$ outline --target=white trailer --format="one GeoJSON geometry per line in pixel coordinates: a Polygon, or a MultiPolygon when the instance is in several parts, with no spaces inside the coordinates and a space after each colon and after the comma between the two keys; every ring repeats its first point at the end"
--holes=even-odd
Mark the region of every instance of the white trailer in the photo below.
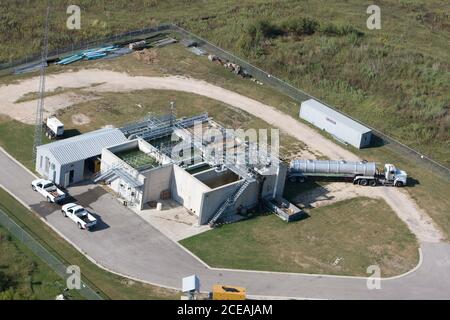
{"type": "Polygon", "coordinates": [[[290,181],[295,181],[304,182],[309,177],[327,177],[346,178],[351,179],[353,183],[365,186],[388,185],[400,187],[407,184],[407,172],[398,169],[392,164],[384,164],[384,171],[379,171],[374,162],[360,161],[330,160],[293,160],[290,164],[288,176],[290,181]]]}
{"type": "Polygon", "coordinates": [[[61,138],[64,133],[64,124],[59,120],[55,117],[48,117],[45,123],[46,131],[46,135],[51,139],[61,138]]]}
{"type": "Polygon", "coordinates": [[[311,99],[302,102],[299,114],[300,118],[329,133],[337,140],[353,146],[358,149],[370,146],[372,133],[371,129],[323,104],[313,99],[311,99]]]}

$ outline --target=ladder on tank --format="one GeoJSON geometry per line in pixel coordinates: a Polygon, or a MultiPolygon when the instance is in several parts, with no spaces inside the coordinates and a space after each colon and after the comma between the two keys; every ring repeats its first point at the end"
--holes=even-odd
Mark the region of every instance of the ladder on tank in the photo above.
{"type": "Polygon", "coordinates": [[[229,208],[235,204],[239,198],[245,191],[251,183],[252,181],[248,180],[244,180],[244,181],[237,190],[224,201],[208,224],[212,227],[214,227],[217,221],[226,211],[229,208]]]}

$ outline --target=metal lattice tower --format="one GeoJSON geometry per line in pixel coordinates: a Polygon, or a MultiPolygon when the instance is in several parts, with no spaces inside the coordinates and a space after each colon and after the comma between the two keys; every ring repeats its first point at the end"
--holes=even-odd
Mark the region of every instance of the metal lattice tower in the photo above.
{"type": "Polygon", "coordinates": [[[33,161],[37,160],[36,159],[36,147],[42,144],[43,115],[44,109],[45,83],[45,71],[47,61],[48,51],[48,32],[49,26],[50,6],[48,6],[47,9],[44,34],[42,53],[40,70],[39,91],[39,97],[36,110],[35,129],[34,137],[33,154],[33,161]]]}

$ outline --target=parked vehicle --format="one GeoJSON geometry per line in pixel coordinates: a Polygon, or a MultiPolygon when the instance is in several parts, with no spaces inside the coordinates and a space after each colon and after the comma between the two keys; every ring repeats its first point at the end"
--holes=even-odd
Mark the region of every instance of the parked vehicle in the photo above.
{"type": "Polygon", "coordinates": [[[66,193],[65,193],[61,190],[51,181],[43,179],[37,179],[33,181],[32,181],[31,185],[33,190],[38,192],[46,198],[48,202],[55,203],[59,203],[65,199],[66,197],[66,193]]]}
{"type": "Polygon", "coordinates": [[[55,117],[48,117],[45,123],[46,131],[46,135],[51,139],[56,139],[62,137],[64,133],[64,126],[62,122],[60,121],[55,117]]]}
{"type": "Polygon", "coordinates": [[[369,185],[372,186],[381,185],[401,187],[407,185],[407,173],[397,168],[392,164],[384,164],[384,171],[379,171],[374,162],[360,161],[330,160],[293,160],[290,165],[288,175],[290,181],[298,181],[302,182],[309,177],[334,177],[349,178],[353,180],[353,183],[365,186],[369,185]]]}
{"type": "Polygon", "coordinates": [[[68,217],[75,222],[80,229],[88,229],[92,228],[96,225],[97,221],[95,217],[88,212],[85,208],[75,203],[68,203],[70,204],[63,205],[61,210],[64,217],[68,217]]]}

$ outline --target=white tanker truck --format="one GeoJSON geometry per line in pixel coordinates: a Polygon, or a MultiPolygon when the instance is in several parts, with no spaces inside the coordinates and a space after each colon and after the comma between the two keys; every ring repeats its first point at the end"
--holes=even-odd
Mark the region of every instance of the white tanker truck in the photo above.
{"type": "Polygon", "coordinates": [[[400,187],[406,185],[407,181],[407,172],[398,169],[392,164],[385,164],[384,169],[381,173],[374,162],[360,161],[330,160],[292,160],[290,164],[288,175],[289,180],[293,182],[295,181],[304,182],[309,177],[331,177],[351,179],[355,184],[366,186],[386,185],[400,187]]]}

